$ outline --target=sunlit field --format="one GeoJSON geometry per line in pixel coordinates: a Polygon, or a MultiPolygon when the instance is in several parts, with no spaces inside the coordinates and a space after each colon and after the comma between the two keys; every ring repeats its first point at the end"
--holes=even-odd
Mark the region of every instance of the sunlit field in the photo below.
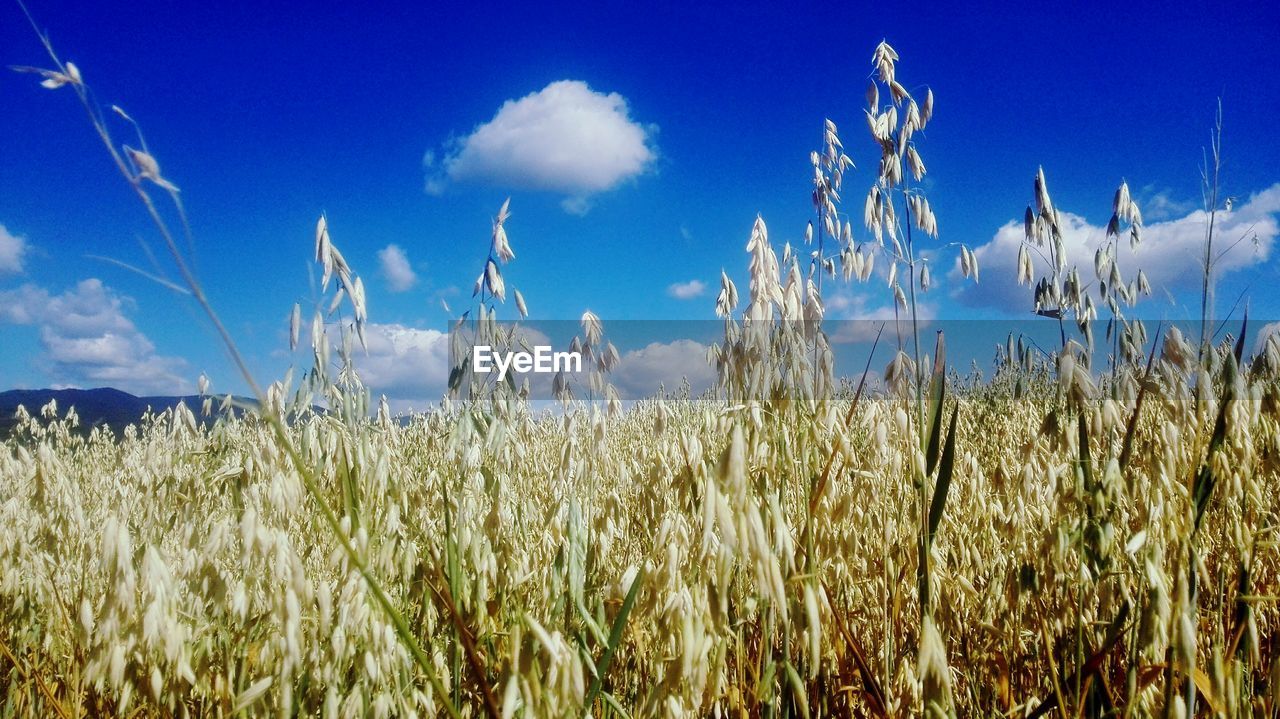
{"type": "MultiPolygon", "coordinates": [[[[772,242],[765,219],[743,217],[737,251],[723,260],[750,278],[739,288],[726,273],[706,313],[724,326],[706,358],[718,379],[704,395],[679,388],[641,401],[622,401],[609,380],[618,360],[608,321],[586,312],[573,345],[588,361],[581,376],[558,374],[544,398],[515,382],[494,382],[460,359],[437,408],[400,416],[360,378],[369,312],[364,283],[323,216],[314,228],[319,301],[291,308],[290,343],[310,355],[295,375],[257,385],[188,257],[186,209],[200,200],[180,194],[124,110],[99,107],[79,69],[56,52],[22,79],[45,86],[53,114],[74,94],[121,177],[141,202],[174,274],[154,291],[183,293],[215,328],[255,396],[248,404],[218,394],[150,416],[121,434],[81,427],[74,407],[26,407],[0,448],[0,716],[646,717],[976,716],[1273,717],[1280,715],[1280,580],[1280,334],[1263,338],[1243,312],[1215,319],[1209,301],[1213,265],[1226,239],[1214,235],[1221,126],[1206,157],[1203,263],[1186,271],[1205,275],[1200,317],[1182,326],[1137,318],[1151,288],[1141,266],[1121,266],[1120,250],[1143,242],[1144,217],[1128,185],[1117,181],[1106,238],[1088,267],[1070,263],[1046,173],[1028,175],[1025,195],[1008,200],[1025,222],[1010,259],[1034,322],[1054,327],[1048,346],[1010,332],[984,367],[947,354],[957,338],[926,324],[918,309],[940,273],[981,288],[987,272],[972,247],[943,240],[927,196],[925,128],[934,122],[934,91],[900,79],[910,63],[885,42],[870,57],[865,126],[821,124],[823,141],[811,157],[812,220],[801,247],[772,242]],[[824,329],[825,295],[851,284],[885,296],[893,308],[872,355],[832,343],[824,329]],[[873,143],[881,159],[851,184],[845,145],[873,143]],[[844,349],[870,369],[841,377],[833,357],[844,349]]],[[[504,203],[479,233],[474,294],[455,309],[456,338],[511,349],[530,308],[505,274],[520,247],[519,217],[504,203]]]]}

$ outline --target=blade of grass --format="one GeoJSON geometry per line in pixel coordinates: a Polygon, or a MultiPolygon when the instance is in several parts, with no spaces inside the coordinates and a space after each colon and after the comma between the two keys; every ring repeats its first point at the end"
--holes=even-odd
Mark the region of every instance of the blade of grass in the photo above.
{"type": "MultiPolygon", "coordinates": [[[[861,398],[863,395],[870,366],[885,326],[883,322],[879,327],[860,380],[853,399],[845,416],[843,426],[846,430],[851,425],[861,398]]],[[[818,500],[822,495],[829,480],[838,451],[838,445],[834,445],[829,453],[822,473],[811,494],[808,514],[812,515],[816,508],[818,500]]]]}
{"type": "Polygon", "coordinates": [[[1234,349],[1234,354],[1237,365],[1242,366],[1243,362],[1243,354],[1247,334],[1248,320],[1248,311],[1246,307],[1243,317],[1241,331],[1240,335],[1237,339],[1234,349]]]}
{"type": "Polygon", "coordinates": [[[472,673],[477,692],[481,697],[483,706],[491,719],[500,719],[502,714],[486,675],[484,663],[476,646],[474,635],[460,613],[454,600],[447,580],[438,563],[432,562],[430,566],[435,580],[434,584],[428,583],[435,597],[453,624],[464,651],[468,666],[472,673]]]}
{"type": "Polygon", "coordinates": [[[1233,356],[1224,363],[1223,376],[1224,389],[1209,446],[1202,464],[1195,478],[1192,489],[1195,506],[1195,511],[1192,535],[1196,535],[1199,531],[1214,488],[1217,483],[1217,476],[1213,466],[1215,456],[1225,442],[1227,413],[1234,399],[1237,368],[1233,356]]]}
{"type": "Polygon", "coordinates": [[[596,664],[598,674],[591,684],[584,701],[584,707],[589,710],[602,690],[603,680],[607,673],[614,656],[621,642],[629,616],[633,608],[640,589],[645,577],[645,568],[640,568],[636,574],[611,629],[607,646],[596,664]]]}
{"type": "MultiPolygon", "coordinates": [[[[1079,679],[1101,674],[1101,669],[1106,659],[1123,638],[1131,606],[1126,600],[1122,605],[1120,610],[1109,626],[1107,637],[1104,641],[1102,647],[1091,655],[1071,676],[1067,677],[1063,685],[1074,686],[1079,679]]],[[[1055,693],[1043,701],[1027,717],[1033,719],[1043,716],[1054,709],[1062,706],[1063,697],[1059,689],[1059,685],[1055,683],[1055,693]]],[[[1042,624],[1043,638],[1052,651],[1046,627],[1042,624]]],[[[1058,677],[1058,671],[1050,653],[1050,661],[1053,668],[1054,678],[1058,677]]],[[[1106,689],[1108,696],[1111,690],[1106,689]]]]}
{"type": "Polygon", "coordinates": [[[929,386],[927,416],[926,475],[935,471],[939,457],[941,418],[944,404],[946,379],[945,372],[945,361],[946,349],[944,335],[940,330],[937,334],[933,371],[929,386]]]}
{"type": "Polygon", "coordinates": [[[954,466],[956,435],[956,425],[959,406],[958,401],[953,408],[946,440],[938,466],[938,475],[929,509],[928,524],[928,535],[931,543],[942,518],[952,479],[954,466]]]}
{"type": "Polygon", "coordinates": [[[58,715],[63,719],[69,719],[67,713],[38,672],[33,671],[22,663],[14,656],[5,642],[0,638],[0,652],[22,673],[34,679],[39,689],[46,697],[58,715]]]}
{"type": "Polygon", "coordinates": [[[1137,425],[1148,389],[1154,358],[1162,331],[1163,325],[1157,328],[1156,334],[1149,353],[1143,377],[1139,385],[1139,391],[1134,408],[1126,425],[1126,429],[1122,445],[1122,449],[1119,459],[1119,465],[1122,473],[1127,468],[1132,456],[1133,441],[1136,434],[1137,425]]]}
{"type": "MultiPolygon", "coordinates": [[[[853,656],[864,686],[865,692],[871,702],[873,712],[878,716],[884,717],[888,715],[884,692],[870,667],[864,648],[852,634],[840,614],[836,613],[835,618],[837,627],[853,656]]],[[[823,587],[828,596],[832,596],[830,588],[823,581],[823,587]]]]}
{"type": "Polygon", "coordinates": [[[1089,433],[1087,423],[1083,411],[1077,415],[1078,464],[1086,491],[1092,492],[1093,485],[1093,468],[1089,443],[1089,433]]]}

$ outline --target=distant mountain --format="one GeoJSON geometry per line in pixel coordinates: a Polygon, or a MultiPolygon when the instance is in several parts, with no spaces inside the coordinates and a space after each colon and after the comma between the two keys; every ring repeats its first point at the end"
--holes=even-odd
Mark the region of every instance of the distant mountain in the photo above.
{"type": "MultiPolygon", "coordinates": [[[[51,400],[56,400],[59,416],[64,416],[69,408],[74,407],[80,420],[80,431],[86,435],[94,427],[105,424],[119,437],[128,424],[138,424],[149,407],[154,414],[184,403],[199,419],[203,398],[199,396],[160,396],[140,397],[113,388],[83,389],[62,389],[15,390],[0,392],[0,438],[7,436],[16,423],[14,416],[20,404],[33,416],[51,400]]],[[[215,408],[221,398],[215,397],[215,408]]]]}

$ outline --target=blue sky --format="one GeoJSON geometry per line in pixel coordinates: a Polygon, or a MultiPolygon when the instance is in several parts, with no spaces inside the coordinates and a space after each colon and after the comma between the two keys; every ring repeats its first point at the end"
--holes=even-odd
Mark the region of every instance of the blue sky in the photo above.
{"type": "MultiPolygon", "coordinates": [[[[769,2],[638,10],[633,4],[596,3],[587,7],[406,4],[397,5],[139,2],[115,5],[32,0],[29,9],[105,104],[119,104],[141,123],[167,177],[180,186],[197,238],[196,263],[212,298],[261,379],[279,377],[287,367],[287,318],[293,303],[311,298],[308,277],[315,219],[326,212],[334,240],[367,283],[371,320],[382,333],[369,363],[378,386],[403,399],[430,395],[407,368],[432,356],[426,331],[447,327],[439,299],[464,309],[487,248],[490,219],[506,196],[513,197],[508,230],[517,258],[506,270],[537,318],[576,318],[587,308],[609,319],[711,319],[719,274],[725,268],[745,292],[746,241],[757,212],[765,217],[774,245],[799,241],[811,215],[808,152],[818,147],[823,117],[833,119],[857,168],[846,175],[845,208],[857,218],[878,157],[862,116],[872,50],[885,38],[900,52],[899,77],[914,93],[933,88],[938,108],[920,144],[942,241],[983,248],[983,286],[970,290],[945,277],[926,299],[934,315],[993,317],[1027,310],[1001,283],[1013,267],[996,236],[1031,201],[1034,170],[1043,165],[1057,206],[1078,216],[1082,247],[1100,238],[1118,181],[1127,179],[1150,224],[1147,261],[1158,291],[1143,311],[1156,318],[1192,316],[1184,278],[1198,270],[1176,254],[1191,249],[1201,158],[1219,95],[1225,104],[1226,195],[1237,197],[1238,229],[1261,233],[1258,249],[1234,256],[1221,280],[1220,305],[1249,287],[1254,316],[1280,317],[1271,242],[1280,205],[1280,155],[1273,126],[1280,99],[1278,11],[1262,2],[1234,6],[967,4],[953,8],[845,4],[783,9],[769,2]],[[510,137],[537,138],[511,157],[510,137]]],[[[138,392],[186,391],[205,370],[219,391],[243,391],[214,339],[187,302],[153,283],[88,255],[148,266],[139,238],[160,251],[153,228],[98,144],[69,91],[43,91],[33,76],[3,72],[0,86],[0,383],[2,387],[111,384],[138,392]]],[[[0,3],[0,65],[44,65],[47,59],[16,4],[0,3]]],[[[827,294],[832,316],[856,317],[886,305],[884,286],[874,281],[827,294]]]]}

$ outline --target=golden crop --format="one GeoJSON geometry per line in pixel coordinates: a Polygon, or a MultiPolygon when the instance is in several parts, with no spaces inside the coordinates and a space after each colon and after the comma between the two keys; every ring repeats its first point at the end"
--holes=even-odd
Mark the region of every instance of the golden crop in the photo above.
{"type": "MultiPolygon", "coordinates": [[[[1043,172],[1037,174],[1017,266],[1020,280],[1035,282],[1034,253],[1048,270],[1034,288],[1035,312],[1057,319],[1063,343],[1039,356],[1010,342],[988,380],[948,372],[942,340],[930,358],[920,346],[916,293],[929,290],[929,264],[913,243],[938,236],[938,222],[916,183],[927,172],[913,137],[934,116],[932,90],[919,106],[895,75],[898,54],[885,43],[876,49],[867,120],[882,159],[863,211],[872,240],[859,243],[838,208],[841,179],[850,168],[833,122],[824,123],[824,151],[813,154],[817,254],[808,266],[789,248],[777,258],[762,219],[751,229],[748,304],[726,274],[716,305],[726,336],[710,353],[721,380],[711,397],[657,396],[624,410],[606,378],[619,357],[595,314],[584,314],[582,347],[595,362],[588,389],[603,401],[575,401],[559,379],[560,411],[541,412],[506,386],[486,387],[401,424],[382,406],[373,417],[356,365],[367,319],[363,285],[319,221],[315,255],[325,274],[310,341],[316,363],[299,389],[286,380],[259,392],[256,411],[218,414],[209,427],[182,405],[118,436],[76,433],[76,413],[46,406],[0,444],[0,716],[673,716],[1276,716],[1279,708],[1277,515],[1280,504],[1280,338],[1247,360],[1242,341],[1192,347],[1176,327],[1155,335],[1126,315],[1145,289],[1145,275],[1125,280],[1112,253],[1123,226],[1138,243],[1142,216],[1121,184],[1107,243],[1095,261],[1099,300],[1116,322],[1109,370],[1094,366],[1095,291],[1069,266],[1043,172]],[[877,258],[907,330],[876,389],[837,387],[823,322],[822,278],[870,281],[877,258]],[[353,312],[332,358],[326,317],[345,302],[353,312]]],[[[85,105],[112,158],[155,222],[183,283],[245,368],[149,193],[177,194],[150,152],[116,146],[76,68],[49,49],[56,70],[37,70],[48,89],[71,88],[85,105]]],[[[496,337],[496,307],[508,294],[501,267],[513,259],[502,206],[476,290],[475,332],[496,337]]],[[[962,274],[978,279],[977,256],[960,247],[962,274]]],[[[301,308],[293,309],[290,343],[301,341],[301,308]]],[[[511,288],[521,318],[528,314],[523,295],[511,288]]]]}

